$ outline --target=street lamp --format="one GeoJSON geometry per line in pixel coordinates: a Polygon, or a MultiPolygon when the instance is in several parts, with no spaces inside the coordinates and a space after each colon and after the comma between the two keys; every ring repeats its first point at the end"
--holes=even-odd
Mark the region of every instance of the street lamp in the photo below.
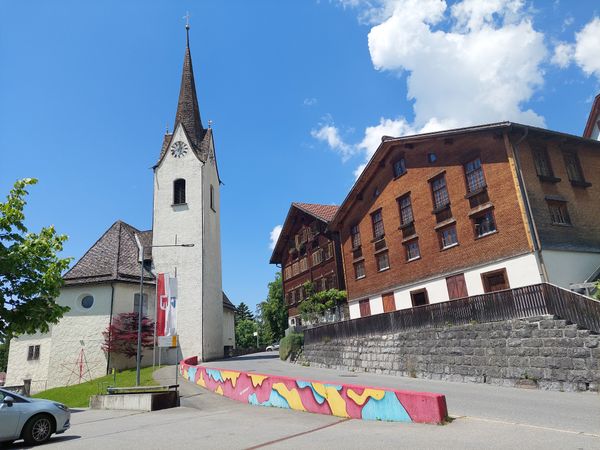
{"type": "Polygon", "coordinates": [[[139,258],[141,267],[140,276],[140,294],[139,292],[140,299],[138,305],[138,321],[137,344],[136,369],[136,386],[140,386],[141,351],[141,341],[143,301],[143,286],[144,264],[144,250],[150,248],[179,247],[194,247],[194,244],[177,244],[157,245],[143,246],[137,234],[134,235],[139,251],[139,258]]]}

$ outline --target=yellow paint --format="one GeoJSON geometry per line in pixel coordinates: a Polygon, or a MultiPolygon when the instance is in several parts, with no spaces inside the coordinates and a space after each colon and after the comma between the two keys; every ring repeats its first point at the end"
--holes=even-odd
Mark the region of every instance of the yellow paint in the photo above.
{"type": "Polygon", "coordinates": [[[313,382],[312,386],[317,393],[326,399],[331,409],[333,415],[340,417],[349,417],[346,407],[346,403],[339,393],[335,387],[330,386],[326,386],[321,383],[313,382]]]}
{"type": "Polygon", "coordinates": [[[195,383],[203,387],[206,387],[206,385],[205,381],[203,377],[203,371],[199,369],[200,375],[195,383]]]}
{"type": "Polygon", "coordinates": [[[224,383],[227,379],[231,380],[232,386],[235,388],[238,379],[240,375],[240,372],[225,371],[221,371],[221,375],[224,383]]]}
{"type": "Polygon", "coordinates": [[[347,396],[354,401],[357,405],[361,406],[365,403],[368,398],[372,397],[377,400],[381,400],[385,395],[385,391],[381,390],[366,388],[368,389],[364,389],[363,393],[359,395],[354,390],[350,389],[347,390],[347,396]]]}
{"type": "Polygon", "coordinates": [[[219,385],[215,391],[215,393],[220,394],[218,395],[223,395],[223,391],[220,385],[219,385]]]}
{"type": "Polygon", "coordinates": [[[260,385],[262,385],[263,381],[268,378],[268,376],[253,374],[247,374],[250,376],[253,387],[255,387],[255,388],[260,385]]]}
{"type": "Polygon", "coordinates": [[[303,405],[299,394],[297,390],[293,389],[289,390],[283,383],[274,383],[273,387],[288,403],[293,410],[306,411],[303,405]]]}

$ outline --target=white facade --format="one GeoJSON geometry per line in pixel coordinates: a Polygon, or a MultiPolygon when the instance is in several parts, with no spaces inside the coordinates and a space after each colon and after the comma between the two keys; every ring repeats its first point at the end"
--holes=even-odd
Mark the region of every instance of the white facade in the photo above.
{"type": "MultiPolygon", "coordinates": [[[[448,301],[449,295],[446,281],[447,277],[463,273],[469,296],[483,294],[484,288],[481,274],[502,269],[506,269],[509,284],[511,288],[515,288],[542,282],[535,256],[532,252],[524,255],[477,267],[461,272],[454,272],[441,275],[437,277],[390,289],[386,289],[386,293],[393,290],[396,310],[412,308],[411,291],[426,289],[430,304],[448,301]]],[[[382,293],[368,297],[371,315],[384,313],[382,293]]],[[[350,319],[361,318],[359,303],[359,299],[349,303],[350,319]]]]}
{"type": "MultiPolygon", "coordinates": [[[[113,316],[126,312],[134,312],[134,295],[139,292],[139,285],[134,283],[115,282],[63,287],[56,301],[60,306],[68,306],[72,309],[65,314],[58,324],[52,326],[49,333],[20,336],[11,340],[6,385],[21,385],[25,379],[31,380],[32,393],[49,388],[74,384],[104,376],[110,368],[122,369],[135,366],[135,361],[113,356],[110,362],[101,347],[104,341],[103,333],[109,326],[112,306],[113,316]],[[40,345],[39,360],[28,360],[28,347],[40,345]],[[83,308],[81,300],[88,296],[94,297],[91,308],[83,308]]],[[[150,299],[154,298],[154,287],[146,285],[143,289],[150,299]]],[[[144,354],[143,365],[149,364],[152,353],[147,350],[144,354]]],[[[149,301],[148,317],[154,317],[154,303],[149,301]]]]}
{"type": "Polygon", "coordinates": [[[154,270],[158,273],[169,273],[177,278],[177,328],[180,350],[177,358],[195,356],[205,360],[223,356],[223,308],[222,299],[219,207],[219,185],[214,156],[203,163],[195,153],[182,125],[178,125],[171,142],[184,142],[190,150],[184,155],[176,158],[168,150],[155,169],[154,182],[153,246],[194,243],[194,247],[158,247],[153,249],[154,270]],[[179,179],[185,179],[185,204],[174,204],[174,182],[179,179]],[[210,202],[211,185],[213,193],[213,209],[210,202]]]}

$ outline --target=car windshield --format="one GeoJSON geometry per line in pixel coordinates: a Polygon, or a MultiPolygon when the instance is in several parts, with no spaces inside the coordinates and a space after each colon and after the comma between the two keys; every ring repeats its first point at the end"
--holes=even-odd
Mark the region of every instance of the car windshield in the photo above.
{"type": "Polygon", "coordinates": [[[29,400],[24,396],[8,390],[4,389],[0,389],[0,401],[4,400],[5,397],[9,396],[13,398],[16,402],[28,402],[29,400]]]}

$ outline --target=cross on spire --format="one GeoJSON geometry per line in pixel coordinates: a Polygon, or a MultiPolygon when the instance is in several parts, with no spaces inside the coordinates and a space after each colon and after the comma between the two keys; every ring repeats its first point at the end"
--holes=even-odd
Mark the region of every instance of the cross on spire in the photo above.
{"type": "Polygon", "coordinates": [[[185,24],[186,32],[186,46],[189,47],[189,36],[190,22],[189,24],[190,15],[189,11],[187,11],[185,16],[181,17],[186,20],[186,26],[185,24]]]}

